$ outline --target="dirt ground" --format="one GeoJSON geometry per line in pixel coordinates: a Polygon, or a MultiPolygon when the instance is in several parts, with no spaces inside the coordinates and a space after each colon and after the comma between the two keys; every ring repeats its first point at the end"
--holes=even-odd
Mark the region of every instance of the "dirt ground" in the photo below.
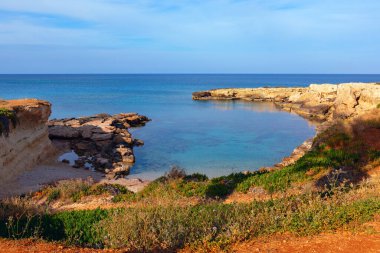
{"type": "Polygon", "coordinates": [[[365,234],[355,235],[347,233],[338,233],[336,234],[324,234],[313,237],[305,237],[297,238],[290,236],[283,236],[275,238],[269,238],[264,241],[256,241],[235,245],[233,252],[246,253],[256,252],[275,253],[320,253],[371,253],[380,252],[380,234],[365,234]]]}
{"type": "MultiPolygon", "coordinates": [[[[363,232],[355,234],[351,232],[347,232],[343,231],[335,233],[327,233],[311,237],[297,237],[293,235],[278,235],[269,237],[264,239],[262,238],[247,242],[236,244],[232,247],[231,252],[242,253],[260,252],[269,253],[380,253],[380,216],[375,221],[365,224],[363,232]]],[[[58,253],[62,252],[67,253],[88,253],[92,252],[103,253],[113,253],[126,252],[122,250],[100,250],[84,248],[68,247],[60,244],[29,240],[21,240],[17,241],[5,239],[0,239],[0,253],[52,253],[58,253]]],[[[193,252],[188,250],[183,250],[180,252],[193,252]]]]}

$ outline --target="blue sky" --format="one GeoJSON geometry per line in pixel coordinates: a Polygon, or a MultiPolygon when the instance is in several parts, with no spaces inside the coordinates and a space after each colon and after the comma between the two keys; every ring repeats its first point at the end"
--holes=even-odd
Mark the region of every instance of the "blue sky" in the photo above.
{"type": "Polygon", "coordinates": [[[380,73],[380,1],[375,0],[198,0],[15,0],[0,0],[0,73],[380,73]]]}

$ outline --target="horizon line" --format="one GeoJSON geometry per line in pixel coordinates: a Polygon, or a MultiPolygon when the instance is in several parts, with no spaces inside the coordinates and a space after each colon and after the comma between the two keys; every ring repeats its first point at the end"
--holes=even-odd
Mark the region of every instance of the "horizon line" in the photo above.
{"type": "Polygon", "coordinates": [[[0,75],[380,75],[380,73],[157,73],[151,72],[153,73],[0,73],[0,75]]]}

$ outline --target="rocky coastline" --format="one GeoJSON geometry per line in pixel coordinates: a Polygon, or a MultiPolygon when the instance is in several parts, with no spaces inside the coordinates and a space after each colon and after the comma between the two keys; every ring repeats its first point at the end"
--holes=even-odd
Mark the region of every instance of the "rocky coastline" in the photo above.
{"type": "Polygon", "coordinates": [[[193,100],[243,100],[255,102],[261,102],[263,101],[275,103],[279,108],[290,112],[294,112],[305,118],[322,122],[338,119],[345,119],[354,117],[376,107],[380,102],[380,83],[343,83],[341,84],[312,84],[308,87],[302,88],[237,88],[217,89],[206,91],[194,92],[192,95],[193,100]]]}
{"type": "MultiPolygon", "coordinates": [[[[192,95],[192,100],[240,100],[256,102],[272,102],[280,109],[297,114],[312,122],[317,124],[316,130],[316,134],[321,133],[339,120],[351,119],[380,106],[380,83],[344,83],[340,84],[312,84],[308,87],[282,88],[284,87],[270,88],[266,87],[260,88],[228,88],[194,92],[192,95]]],[[[290,156],[284,158],[280,163],[276,164],[273,168],[281,168],[294,163],[299,159],[313,147],[313,138],[307,140],[294,150],[290,156]]]]}
{"type": "MultiPolygon", "coordinates": [[[[86,117],[48,120],[51,113],[51,106],[50,102],[33,99],[23,99],[19,100],[0,100],[0,107],[3,111],[0,115],[2,133],[0,137],[0,181],[4,182],[36,166],[65,152],[73,152],[78,156],[71,166],[78,168],[89,168],[104,173],[108,179],[115,179],[128,175],[131,167],[136,160],[132,150],[136,146],[143,145],[143,141],[134,139],[129,132],[129,128],[143,126],[150,120],[146,117],[135,113],[125,113],[113,115],[102,114],[86,117]]],[[[339,120],[344,120],[354,118],[368,111],[380,106],[380,83],[346,83],[337,85],[331,84],[312,85],[304,88],[246,88],[218,89],[193,93],[193,100],[243,100],[255,102],[272,102],[280,108],[286,111],[295,113],[309,120],[318,122],[317,133],[321,132],[339,120]]],[[[309,139],[295,149],[293,153],[274,166],[274,168],[281,168],[295,162],[313,147],[313,139],[309,139]]],[[[63,159],[64,163],[71,162],[63,159]]]]}

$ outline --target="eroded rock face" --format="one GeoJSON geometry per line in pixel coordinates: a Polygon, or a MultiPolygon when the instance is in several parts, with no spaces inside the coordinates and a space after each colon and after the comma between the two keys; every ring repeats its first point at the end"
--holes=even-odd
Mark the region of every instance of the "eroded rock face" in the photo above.
{"type": "Polygon", "coordinates": [[[75,163],[75,167],[84,167],[86,163],[90,164],[95,169],[106,173],[111,177],[129,174],[129,171],[135,160],[133,152],[133,147],[138,143],[143,143],[139,140],[133,139],[128,130],[131,127],[136,127],[146,125],[144,124],[150,120],[146,117],[134,113],[124,113],[115,115],[101,114],[89,117],[73,118],[68,119],[52,120],[48,123],[50,138],[54,141],[64,141],[68,142],[70,146],[80,157],[75,163]]]}
{"type": "Polygon", "coordinates": [[[312,84],[306,88],[243,88],[219,89],[193,93],[193,100],[202,100],[239,99],[253,101],[269,101],[273,102],[281,108],[288,111],[294,112],[306,118],[324,121],[332,120],[338,118],[348,118],[356,116],[377,107],[380,103],[380,84],[374,83],[345,83],[337,85],[331,84],[312,84]]]}
{"type": "Polygon", "coordinates": [[[26,170],[30,169],[51,156],[54,150],[48,137],[47,125],[46,124],[51,113],[51,105],[49,102],[33,99],[23,99],[19,100],[0,100],[0,108],[8,110],[14,113],[17,122],[16,126],[12,123],[9,124],[9,132],[5,135],[0,135],[0,184],[9,180],[17,176],[26,170]]]}

